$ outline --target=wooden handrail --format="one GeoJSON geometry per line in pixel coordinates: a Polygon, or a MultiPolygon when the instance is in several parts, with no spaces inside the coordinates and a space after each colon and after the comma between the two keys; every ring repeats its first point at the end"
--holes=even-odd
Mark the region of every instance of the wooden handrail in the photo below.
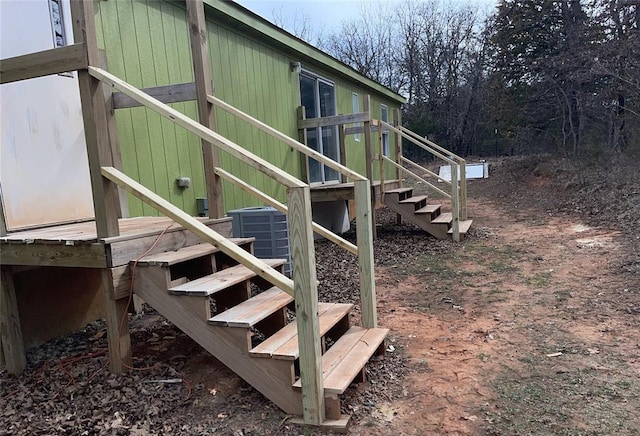
{"type": "Polygon", "coordinates": [[[450,194],[434,185],[430,182],[409,170],[401,165],[398,164],[394,161],[383,155],[383,160],[391,164],[395,167],[399,169],[409,175],[428,185],[428,186],[434,190],[447,198],[451,199],[451,194],[450,194]]]}
{"type": "Polygon", "coordinates": [[[333,169],[343,175],[353,180],[365,180],[366,178],[358,173],[299,142],[276,129],[242,111],[220,99],[214,96],[207,96],[209,102],[250,124],[262,131],[279,140],[303,154],[314,159],[323,164],[333,169]]]}
{"type": "Polygon", "coordinates": [[[383,121],[379,120],[379,122],[385,127],[399,134],[404,138],[408,140],[416,145],[441,159],[450,164],[457,164],[454,160],[436,150],[432,149],[428,146],[420,142],[413,137],[407,134],[402,130],[391,125],[383,121]]]}
{"type": "Polygon", "coordinates": [[[408,164],[421,171],[423,171],[436,178],[442,182],[448,185],[451,185],[451,181],[447,180],[439,175],[425,168],[413,161],[403,156],[401,156],[401,161],[408,164]]]}
{"type": "Polygon", "coordinates": [[[441,152],[446,153],[451,156],[453,160],[460,162],[465,161],[465,159],[446,149],[433,142],[402,126],[400,126],[400,130],[406,133],[411,136],[417,140],[422,142],[431,147],[441,152]]]}
{"type": "Polygon", "coordinates": [[[360,112],[362,113],[357,113],[342,115],[338,115],[303,119],[298,121],[298,129],[303,130],[301,129],[324,127],[333,127],[339,125],[365,122],[369,120],[369,112],[360,112]]]}
{"type": "Polygon", "coordinates": [[[454,160],[459,164],[459,185],[460,217],[463,221],[467,219],[467,191],[466,168],[466,160],[444,148],[429,140],[404,127],[400,126],[399,129],[416,140],[412,142],[427,151],[433,153],[432,148],[448,154],[454,160]],[[418,141],[422,144],[419,144],[415,141],[418,141]]]}
{"type": "Polygon", "coordinates": [[[250,152],[219,134],[203,126],[199,123],[167,105],[148,95],[124,81],[102,69],[90,66],[88,70],[92,76],[109,85],[132,98],[155,112],[181,126],[205,140],[214,144],[224,151],[288,187],[304,187],[306,184],[269,162],[250,152]]]}
{"type": "Polygon", "coordinates": [[[206,242],[210,243],[232,258],[245,266],[258,275],[294,297],[294,285],[293,281],[251,254],[236,245],[221,235],[200,222],[158,195],[116,169],[112,167],[102,167],[101,172],[103,176],[173,220],[192,232],[206,242]]]}
{"type": "Polygon", "coordinates": [[[4,84],[39,77],[83,69],[87,68],[88,64],[87,56],[84,43],[74,44],[42,51],[4,59],[0,59],[0,83],[4,84]]]}
{"type": "MultiPolygon", "coordinates": [[[[280,202],[221,168],[216,168],[215,170],[216,174],[248,193],[263,201],[283,213],[288,214],[288,207],[284,204],[280,202]]],[[[333,242],[337,245],[358,256],[358,247],[322,226],[312,221],[312,225],[314,232],[333,242]]]]}

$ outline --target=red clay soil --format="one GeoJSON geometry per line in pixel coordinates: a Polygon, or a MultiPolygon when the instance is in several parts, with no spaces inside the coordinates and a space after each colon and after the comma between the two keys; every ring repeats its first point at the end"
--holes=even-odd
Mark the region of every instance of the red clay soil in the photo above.
{"type": "MultiPolygon", "coordinates": [[[[535,157],[502,159],[493,163],[491,179],[471,182],[469,211],[474,221],[473,231],[463,243],[436,241],[411,226],[394,227],[395,215],[380,211],[380,238],[376,241],[377,289],[380,325],[391,329],[386,357],[371,364],[367,383],[352,387],[344,403],[345,412],[353,413],[352,435],[424,435],[429,434],[494,435],[603,435],[640,435],[640,236],[638,226],[640,188],[634,176],[605,190],[600,180],[585,178],[576,185],[572,180],[576,172],[565,161],[535,157]]],[[[75,335],[29,350],[29,369],[21,378],[0,374],[0,435],[63,434],[147,435],[152,434],[292,435],[325,433],[292,425],[284,414],[156,314],[150,312],[131,321],[136,366],[152,368],[122,376],[109,375],[106,371],[104,329],[100,322],[75,335]]],[[[357,270],[353,260],[324,243],[318,243],[320,294],[332,301],[357,301],[357,288],[352,283],[357,270]]]]}

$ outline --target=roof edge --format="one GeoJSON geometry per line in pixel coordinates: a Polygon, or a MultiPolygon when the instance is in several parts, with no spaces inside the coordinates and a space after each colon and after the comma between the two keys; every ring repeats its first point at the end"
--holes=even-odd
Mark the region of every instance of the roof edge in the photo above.
{"type": "Polygon", "coordinates": [[[406,99],[402,96],[381,84],[363,75],[339,60],[270,22],[264,18],[233,1],[213,0],[202,0],[205,5],[250,28],[255,32],[263,35],[296,54],[313,64],[321,64],[326,67],[349,79],[356,80],[369,89],[385,96],[401,104],[406,103],[406,99]]]}

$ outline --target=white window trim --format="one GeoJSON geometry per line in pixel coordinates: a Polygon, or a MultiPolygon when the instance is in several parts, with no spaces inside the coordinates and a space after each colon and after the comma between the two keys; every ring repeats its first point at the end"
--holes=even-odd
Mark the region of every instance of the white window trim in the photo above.
{"type": "MultiPolygon", "coordinates": [[[[388,158],[390,154],[389,133],[389,129],[382,129],[382,141],[383,139],[382,149],[383,155],[388,158]]],[[[380,107],[380,116],[382,121],[388,122],[388,117],[389,111],[387,105],[381,104],[380,107]],[[383,119],[383,107],[386,111],[386,119],[383,119]]]]}

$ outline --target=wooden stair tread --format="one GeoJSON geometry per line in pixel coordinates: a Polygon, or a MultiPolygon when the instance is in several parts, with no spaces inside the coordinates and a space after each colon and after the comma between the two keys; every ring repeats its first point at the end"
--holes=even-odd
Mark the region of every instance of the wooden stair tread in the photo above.
{"type": "MultiPolygon", "coordinates": [[[[208,243],[204,243],[181,248],[175,251],[168,251],[166,252],[153,254],[139,259],[137,263],[138,266],[169,266],[215,253],[220,250],[216,247],[208,243]]],[[[253,242],[254,238],[229,238],[229,240],[240,246],[248,243],[253,242]]]]}
{"type": "Polygon", "coordinates": [[[452,213],[443,213],[431,221],[432,223],[437,224],[449,224],[453,221],[453,217],[452,213]]]}
{"type": "Polygon", "coordinates": [[[219,326],[240,327],[250,327],[274,313],[278,310],[283,308],[294,300],[291,296],[276,287],[273,287],[213,317],[208,320],[210,324],[219,326]]]}
{"type": "MultiPolygon", "coordinates": [[[[249,354],[255,357],[272,357],[276,359],[289,360],[296,360],[299,356],[299,352],[297,330],[297,325],[295,321],[290,323],[260,344],[249,351],[249,354]]],[[[321,337],[325,335],[333,326],[349,313],[354,304],[334,303],[318,303],[319,327],[321,337]]]]}
{"type": "MultiPolygon", "coordinates": [[[[169,292],[176,295],[208,296],[256,276],[257,274],[244,265],[239,264],[216,272],[212,274],[170,288],[169,292]]],[[[271,267],[276,267],[284,264],[287,261],[283,259],[260,259],[271,267]]]]}
{"type": "MultiPolygon", "coordinates": [[[[383,342],[389,330],[380,328],[365,329],[361,327],[353,326],[323,355],[322,368],[325,394],[342,394],[354,379],[377,349],[383,342]]],[[[301,378],[294,383],[294,388],[301,389],[301,378]]]]}
{"type": "Polygon", "coordinates": [[[407,199],[399,201],[399,204],[414,204],[419,203],[423,201],[426,201],[427,197],[426,195],[419,195],[421,196],[417,196],[411,197],[407,199]]]}
{"type": "Polygon", "coordinates": [[[419,209],[414,212],[416,214],[431,214],[436,212],[441,209],[441,205],[437,204],[429,204],[419,209]]]}
{"type": "MultiPolygon", "coordinates": [[[[472,224],[473,220],[461,220],[459,223],[459,232],[462,234],[466,234],[470,228],[472,224]]],[[[453,234],[453,229],[449,229],[448,232],[449,234],[453,234]]]]}
{"type": "Polygon", "coordinates": [[[385,194],[400,194],[410,192],[414,189],[413,188],[403,187],[401,188],[392,189],[388,190],[385,190],[385,194]]]}

